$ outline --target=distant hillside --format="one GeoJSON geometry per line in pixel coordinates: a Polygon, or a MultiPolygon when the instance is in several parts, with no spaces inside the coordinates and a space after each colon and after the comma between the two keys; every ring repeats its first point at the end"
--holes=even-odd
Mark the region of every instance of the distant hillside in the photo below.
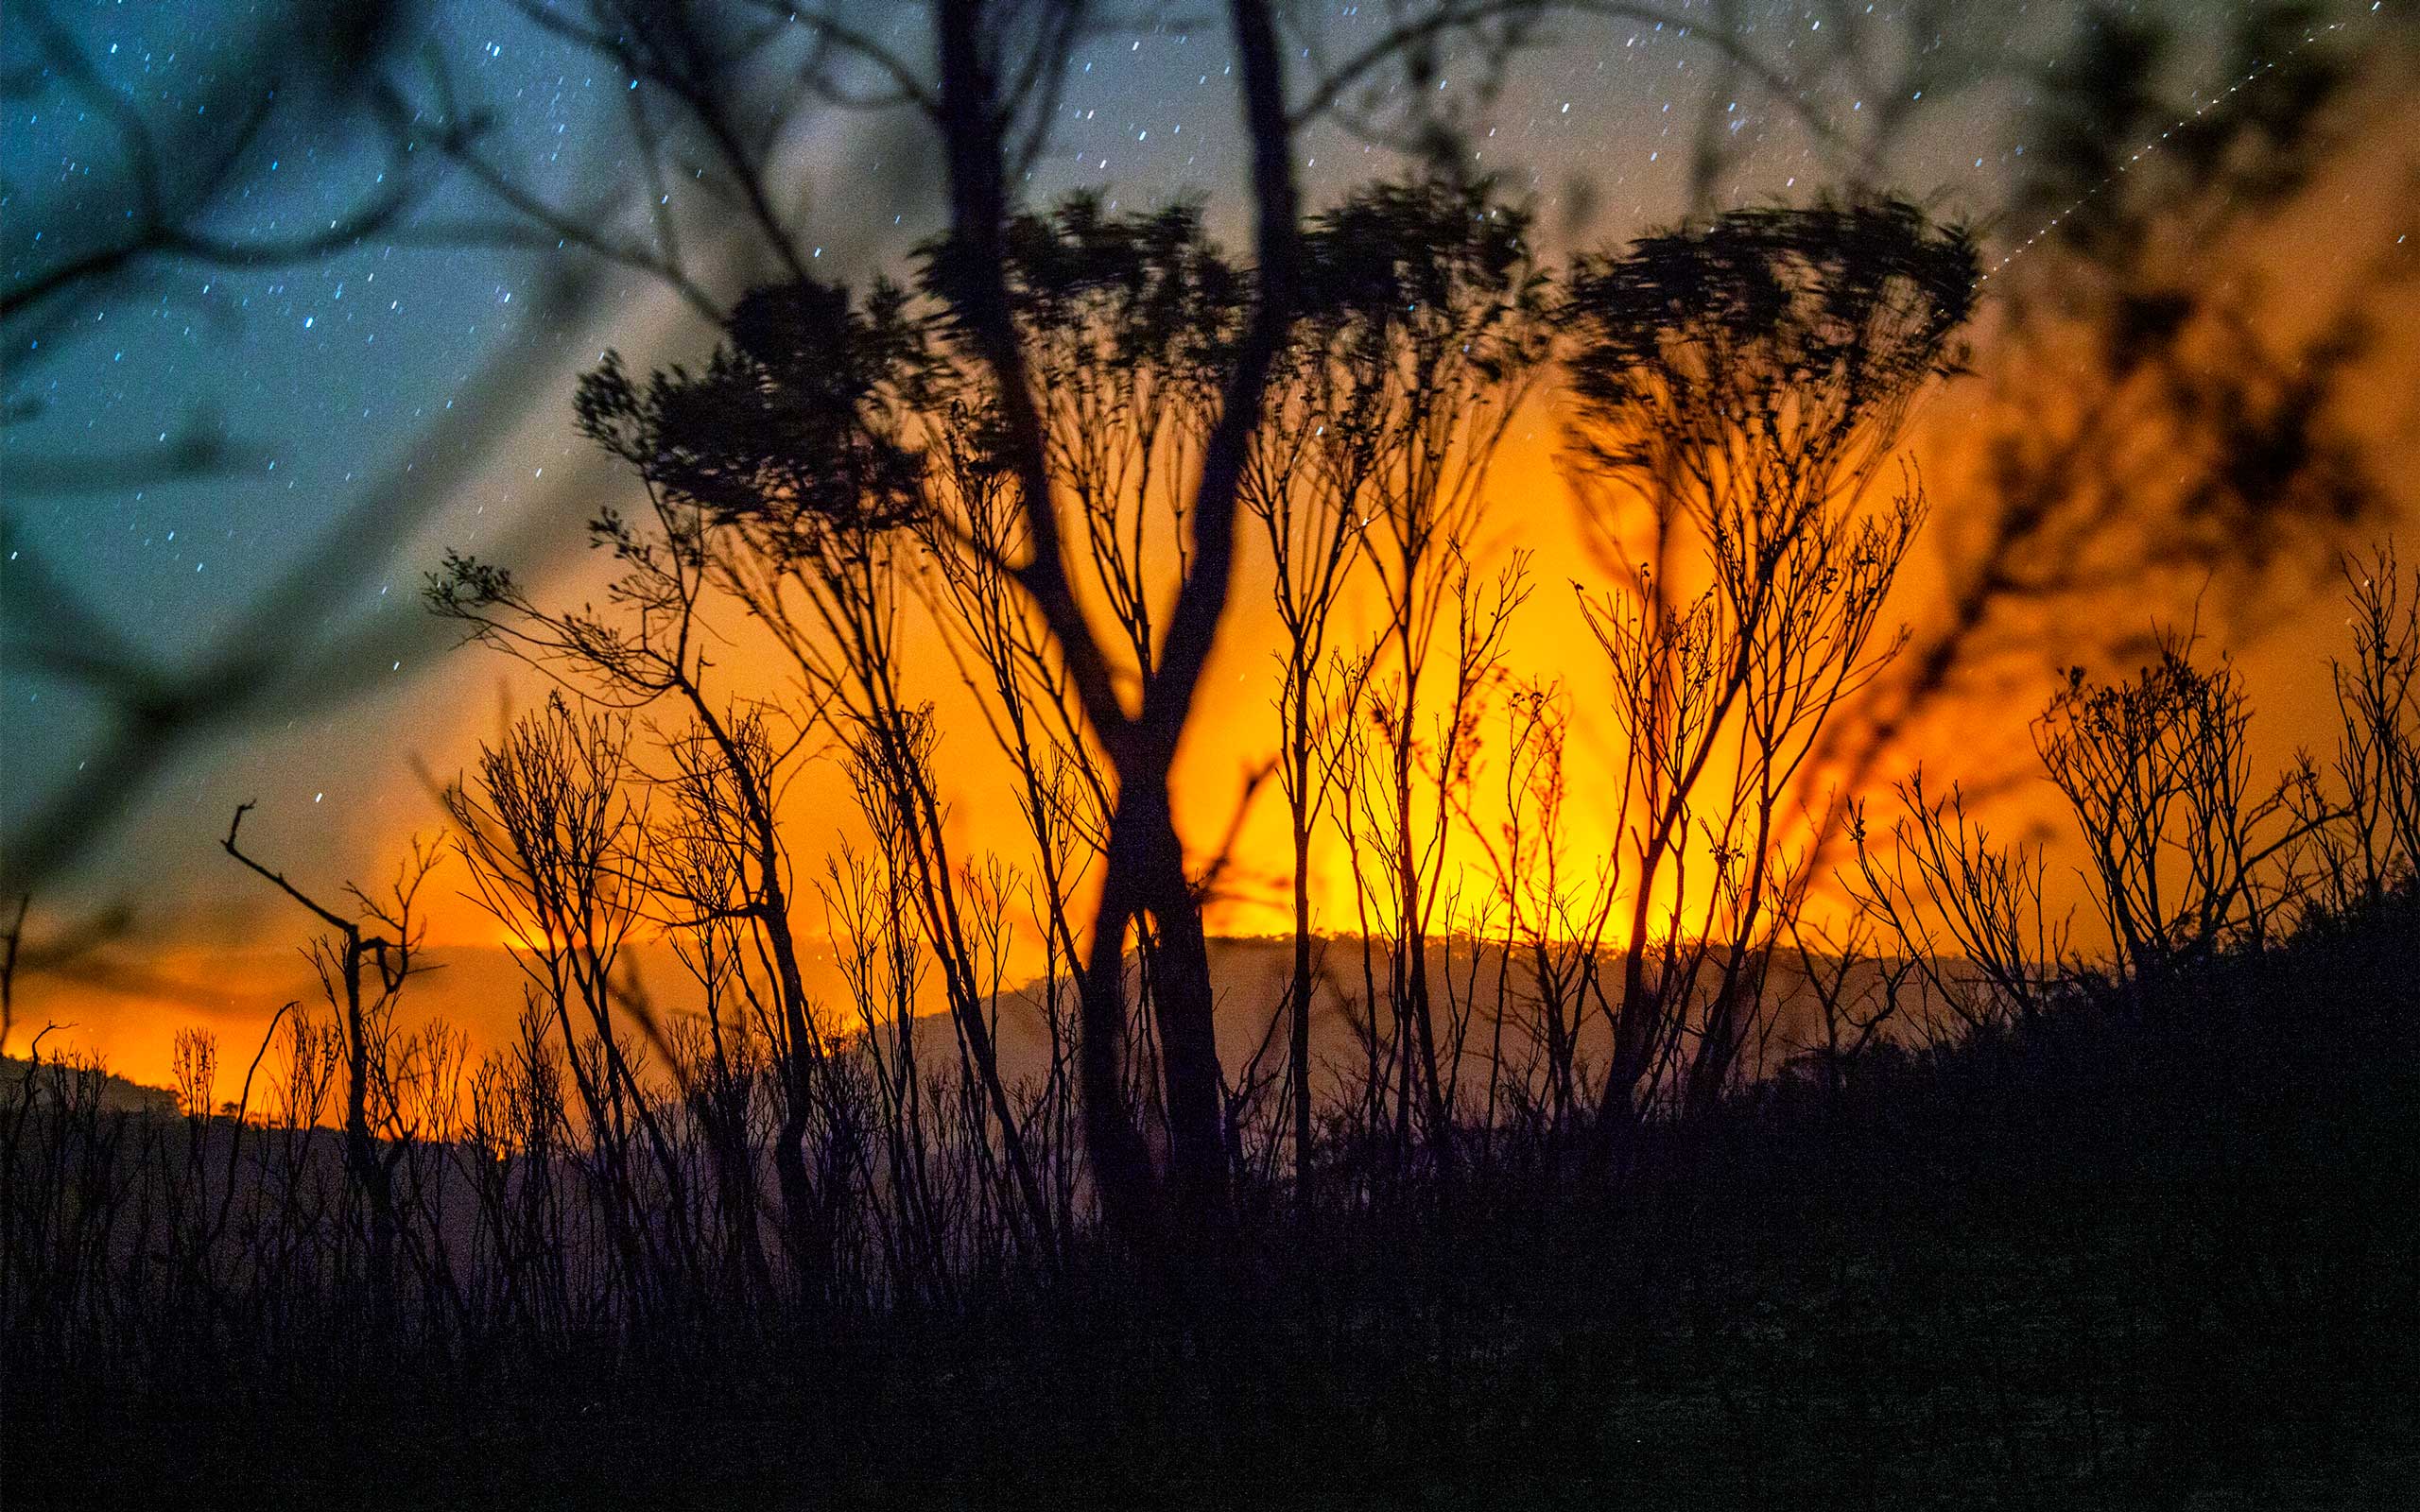
{"type": "MultiPolygon", "coordinates": [[[[1441,1036],[1461,1019],[1460,1084],[1483,1089],[1495,1057],[1514,1077],[1542,1052],[1535,1037],[1534,988],[1527,962],[1515,958],[1508,981],[1502,945],[1460,937],[1430,942],[1428,974],[1441,1036]]],[[[1266,1076],[1285,1064],[1285,1012],[1292,969],[1292,941],[1281,937],[1213,936],[1207,944],[1218,1001],[1215,1034],[1223,1070],[1239,1081],[1248,1067],[1266,1076]]],[[[1360,938],[1336,936],[1316,940],[1312,1030],[1315,1096],[1331,1105],[1358,1084],[1367,1054],[1356,1020],[1366,1018],[1363,1002],[1374,987],[1384,1015],[1390,979],[1382,944],[1372,980],[1365,980],[1360,938]]],[[[1749,1046],[1742,1069],[1753,1077],[1772,1074],[1820,1037],[1819,1009],[1795,953],[1777,951],[1771,967],[1766,1000],[1772,1008],[1770,1033],[1749,1046]]],[[[1011,1085],[1043,1080],[1050,1066],[1053,1040],[1042,1010],[1044,984],[1032,981],[1003,995],[995,1032],[1003,1078],[1011,1085]]],[[[1610,1050],[1610,1005],[1619,1000],[1619,961],[1609,948],[1600,954],[1604,998],[1592,995],[1576,1037],[1582,1065],[1600,1064],[1610,1050]]],[[[957,1046],[938,1002],[932,1002],[928,1030],[920,1030],[920,1060],[942,1071],[956,1064],[957,1046]]],[[[1852,989],[1872,982],[1881,967],[1864,960],[1849,973],[1852,989]]],[[[1920,1026],[1912,1015],[1897,1032],[1916,1036],[1920,1026]]],[[[1072,1011],[1072,989],[1063,985],[1067,1011],[1072,1011]]]]}
{"type": "MultiPolygon", "coordinates": [[[[176,1094],[168,1090],[135,1082],[100,1069],[47,1059],[40,1064],[43,1081],[38,1085],[36,1095],[47,1099],[54,1094],[52,1077],[71,1077],[79,1095],[97,1077],[100,1107],[106,1111],[171,1116],[178,1112],[176,1094]]],[[[13,1104],[27,1074],[35,1069],[34,1061],[12,1056],[0,1056],[0,1098],[13,1104]]]]}

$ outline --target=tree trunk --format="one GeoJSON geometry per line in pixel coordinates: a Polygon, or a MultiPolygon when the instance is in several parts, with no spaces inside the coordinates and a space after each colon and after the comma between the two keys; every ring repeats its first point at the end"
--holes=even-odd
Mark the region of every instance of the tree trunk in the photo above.
{"type": "MultiPolygon", "coordinates": [[[[1294,959],[1291,989],[1290,1070],[1295,1128],[1295,1199],[1298,1219],[1308,1219],[1314,1199],[1313,1121],[1309,1059],[1311,1000],[1313,988],[1309,884],[1309,831],[1299,797],[1293,836],[1294,959]]],[[[1298,774],[1297,794],[1305,791],[1298,774]]]]}
{"type": "Polygon", "coordinates": [[[1080,999],[1084,1031],[1080,1052],[1087,1138],[1105,1221],[1123,1241],[1171,1257],[1199,1249],[1223,1232],[1227,1215],[1227,1174],[1220,1075],[1215,1047],[1213,993],[1200,909],[1184,874],[1182,850],[1169,816],[1164,774],[1158,782],[1124,782],[1104,861],[1104,885],[1080,999]],[[1163,1193],[1126,1096],[1121,1072],[1127,1026],[1124,950],[1127,926],[1145,917],[1154,925],[1153,990],[1170,1145],[1167,1193],[1163,1193]],[[1188,1230],[1182,1238],[1169,1228],[1172,1219],[1188,1230]]]}
{"type": "Polygon", "coordinates": [[[388,1170],[379,1162],[367,1120],[367,1057],[366,1027],[361,999],[363,943],[357,932],[349,932],[342,965],[346,997],[347,1105],[344,1140],[346,1160],[352,1179],[368,1206],[371,1224],[368,1281],[372,1317],[379,1332],[386,1333],[395,1313],[393,1262],[398,1233],[388,1170]]]}

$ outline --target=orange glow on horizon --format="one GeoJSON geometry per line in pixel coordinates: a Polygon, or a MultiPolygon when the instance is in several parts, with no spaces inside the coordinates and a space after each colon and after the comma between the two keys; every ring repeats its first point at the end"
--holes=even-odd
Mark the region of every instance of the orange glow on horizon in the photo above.
{"type": "MultiPolygon", "coordinates": [[[[1512,629],[1506,661],[1516,677],[1553,680],[1572,703],[1569,799],[1560,848],[1573,875],[1627,847],[1609,793],[1618,738],[1608,716],[1603,658],[1576,609],[1573,584],[1599,584],[1557,466],[1554,418],[1538,403],[1511,429],[1490,480],[1486,537],[1473,544],[1479,571],[1492,571],[1514,544],[1532,551],[1537,590],[1512,629]]],[[[309,922],[264,898],[248,938],[230,946],[168,940],[122,952],[117,975],[23,980],[9,1052],[18,1055],[45,1021],[74,1025],[46,1043],[99,1051],[120,1074],[157,1085],[169,1080],[170,1032],[189,1022],[219,1033],[222,1074],[250,1060],[261,1028],[283,1001],[317,1002],[320,987],[294,946],[309,922]]],[[[1290,929],[1290,849],[1283,796],[1273,780],[1260,784],[1238,822],[1236,807],[1279,739],[1269,664],[1277,639],[1259,541],[1249,540],[1233,613],[1201,690],[1176,777],[1179,820],[1203,867],[1223,836],[1236,839],[1208,922],[1221,935],[1266,937],[1290,929]]],[[[2095,622],[2049,626],[2071,639],[2027,647],[1916,728],[1877,778],[1923,757],[1956,776],[2011,780],[1995,793],[1997,832],[2065,833],[2052,796],[2033,776],[2024,723],[2075,647],[2143,629],[2155,613],[2191,613],[2198,584],[2159,584],[2112,599],[2095,622]]],[[[914,623],[899,658],[917,696],[932,699],[943,737],[936,761],[951,805],[946,837],[958,863],[995,853],[1019,863],[1031,847],[1014,805],[985,800],[1010,774],[937,632],[914,623]]],[[[2260,711],[2254,724],[2256,768],[2272,771],[2333,717],[2325,678],[2311,674],[2337,646],[2342,617],[2323,582],[2265,627],[2256,610],[2230,627],[2227,603],[2203,605],[2212,632],[2259,630],[2236,647],[2260,711]]],[[[454,857],[424,894],[432,974],[406,992],[406,1016],[441,1011],[474,1035],[475,1055],[509,1035],[521,994],[507,951],[532,943],[476,904],[454,857]]],[[[1985,401],[1976,379],[1935,395],[1910,441],[1935,510],[1886,615],[1921,624],[1937,609],[1945,576],[1939,543],[1957,540],[1979,464],[1966,434],[1985,401]]],[[[798,929],[829,970],[828,923],[812,885],[832,845],[863,839],[837,763],[809,762],[786,798],[798,929]]],[[[1487,846],[1505,827],[1500,701],[1484,718],[1478,771],[1442,863],[1467,913],[1496,890],[1487,846]]],[[[2420,343],[2404,340],[2373,354],[2375,412],[2358,417],[2373,436],[2377,473],[2391,480],[2420,476],[2420,438],[2390,396],[2420,391],[2420,343]]],[[[1314,931],[1333,938],[1388,926],[1381,899],[1365,919],[1344,842],[1328,823],[1310,849],[1314,931]]],[[[452,728],[431,737],[444,770],[458,769],[496,726],[480,698],[455,697],[452,728]]],[[[741,640],[721,670],[735,691],[781,689],[785,665],[741,640]]],[[[635,931],[631,949],[662,998],[674,1001],[683,984],[657,925],[635,931]]],[[[2275,315],[2287,322],[2325,301],[2305,284],[2278,275],[2275,315]]],[[[359,875],[385,875],[405,836],[370,834],[359,875]]],[[[475,650],[460,655],[457,676],[482,687],[505,670],[496,657],[475,650]]],[[[1036,930],[1011,907],[1016,963],[1029,971],[1040,959],[1036,930]]],[[[1366,591],[1340,610],[1340,622],[1365,633],[1375,620],[1366,591]]],[[[543,684],[524,676],[510,682],[517,707],[535,707],[543,684]]],[[[2380,151],[2343,172],[2384,176],[2392,156],[2380,151]]],[[[1625,910],[1616,909],[1606,942],[1620,944],[1625,910]]],[[[2290,275],[2292,248],[2265,258],[2290,275]]],[[[397,805],[424,828],[426,806],[397,805]]],[[[1091,906],[1080,890],[1073,915],[1080,922],[1091,906]]],[[[594,583],[557,585],[571,598],[594,583]]],[[[337,875],[311,882],[333,896],[337,875]]],[[[2394,507],[2411,519],[2409,492],[2394,507]]]]}

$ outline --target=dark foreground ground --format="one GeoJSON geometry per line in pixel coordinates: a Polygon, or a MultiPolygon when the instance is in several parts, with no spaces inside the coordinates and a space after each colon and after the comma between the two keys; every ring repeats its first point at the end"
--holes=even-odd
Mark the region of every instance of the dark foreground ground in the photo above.
{"type": "Polygon", "coordinates": [[[648,1356],[472,1365],[402,1360],[335,1381],[305,1357],[268,1366],[203,1362],[141,1394],[9,1381],[0,1503],[9,1507],[817,1506],[821,1505],[2420,1507],[2420,1088],[2411,1039],[2420,958],[2408,904],[2204,974],[2151,1017],[2089,994],[2048,1021],[1933,1057],[1874,1067],[1843,1099],[1764,1093],[1711,1126],[1664,1135],[1615,1175],[1566,1160],[1560,1175],[1471,1178],[1388,1217],[1258,1232],[1221,1294],[1189,1327],[1108,1268],[955,1315],[766,1336],[742,1322],[698,1327],[648,1356]]]}

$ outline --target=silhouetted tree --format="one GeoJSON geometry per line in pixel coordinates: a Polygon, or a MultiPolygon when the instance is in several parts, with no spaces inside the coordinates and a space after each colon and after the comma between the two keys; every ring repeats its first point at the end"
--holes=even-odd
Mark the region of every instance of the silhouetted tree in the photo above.
{"type": "Polygon", "coordinates": [[[1794,912],[1809,879],[1806,829],[1826,833],[1833,816],[1807,764],[1828,717],[1885,666],[1905,637],[1876,638],[1883,603],[1925,512],[1914,482],[1877,510],[1865,497],[1899,440],[1910,404],[1960,359],[1954,337],[1973,309],[1977,268],[1971,240],[1899,201],[1737,212],[1640,241],[1626,254],[1584,261],[1572,278],[1571,472],[1591,538],[1618,587],[1582,603],[1614,667],[1616,716],[1628,742],[1618,799],[1629,902],[1614,1050],[1600,1103],[1614,1122],[1639,1108],[1658,1066],[1696,1040],[1684,1066],[1689,1102],[1704,1107],[1727,1080],[1759,1017],[1770,944],[1794,912]]]}
{"type": "MultiPolygon", "coordinates": [[[[617,1236],[635,1280],[677,1290],[675,1267],[696,1264],[697,1241],[686,1221],[685,1171],[648,1089],[640,1084],[628,1030],[615,1022],[616,971],[647,908],[643,828],[630,775],[628,716],[578,714],[558,694],[482,753],[475,785],[457,784],[446,795],[478,901],[501,924],[538,1005],[552,1015],[587,1118],[584,1131],[601,1156],[628,1222],[617,1236]],[[667,1194],[672,1234],[659,1237],[636,1218],[636,1162],[649,1159],[667,1194]]],[[[798,1107],[785,1106],[785,1137],[774,1149],[802,1295],[814,1297],[829,1280],[828,1194],[817,1192],[804,1169],[802,1147],[820,1098],[812,1086],[798,1107]]],[[[813,1065],[824,1053],[813,1038],[799,1057],[813,1065]]]]}
{"type": "Polygon", "coordinates": [[[315,915],[331,932],[330,941],[315,947],[314,956],[329,1004],[338,1016],[345,1080],[344,1145],[346,1173],[368,1209],[371,1232],[363,1295],[370,1316],[380,1330],[391,1327],[398,1296],[395,1267],[398,1224],[393,1175],[406,1145],[390,1138],[382,1150],[375,1136],[386,1133],[397,1100],[389,1074],[395,1003],[415,969],[424,930],[413,912],[417,895],[437,857],[417,846],[387,899],[374,899],[357,888],[348,888],[357,912],[345,914],[315,900],[281,874],[238,849],[240,825],[252,804],[239,805],[221,846],[225,852],[315,915]]]}
{"type": "Polygon", "coordinates": [[[1473,593],[1472,565],[1491,467],[1506,430],[1543,373],[1549,350],[1547,284],[1529,243],[1529,217],[1494,198],[1486,185],[1434,178],[1363,191],[1315,222],[1307,238],[1305,321],[1310,359],[1328,368],[1316,445],[1357,485],[1341,506],[1354,520],[1359,556],[1383,598],[1383,631],[1366,656],[1356,716],[1384,727],[1364,751],[1378,763],[1357,792],[1384,875],[1356,881],[1372,888],[1389,944],[1387,992],[1393,1022],[1399,1126],[1417,1121],[1443,1159],[1448,1152],[1449,1112],[1426,957],[1445,874],[1454,790],[1466,765],[1487,674],[1525,585],[1507,579],[1490,604],[1473,593]],[[1453,656],[1452,682],[1438,690],[1440,654],[1453,656]]]}
{"type": "Polygon", "coordinates": [[[2312,827],[2331,821],[2331,812],[2296,816],[2285,782],[2262,795],[2253,789],[2247,738],[2252,710],[2241,676],[2223,655],[2214,667],[2196,663],[2192,636],[2171,629],[2161,631],[2156,659],[2131,678],[2100,683],[2077,667],[2033,725],[2034,742],[2047,774],[2067,800],[2090,855],[2091,896],[2131,980],[2147,1002],[2158,1004],[2166,982],[2179,968],[2209,961],[2221,948],[2264,937],[2276,902],[2268,868],[2312,827]]]}
{"type": "MultiPolygon", "coordinates": [[[[769,965],[782,1077],[785,1136],[773,1151],[797,1264],[817,1268],[821,1203],[803,1146],[816,1107],[822,1052],[807,993],[794,924],[789,854],[778,816],[778,795],[812,711],[791,713],[729,696],[717,674],[704,612],[728,586],[729,560],[709,549],[712,524],[695,500],[654,490],[642,515],[607,508],[591,523],[591,539],[613,553],[621,570],[610,589],[615,614],[547,609],[510,572],[490,563],[453,555],[429,583],[428,599],[437,613],[468,626],[475,639],[514,655],[612,707],[674,706],[708,749],[683,775],[723,789],[715,808],[734,825],[730,908],[769,965]]],[[[609,362],[582,403],[602,403],[596,390],[614,395],[616,369],[609,362]]]]}
{"type": "Polygon", "coordinates": [[[2330,674],[2341,721],[2332,770],[2342,794],[2344,824],[2308,826],[2312,814],[2297,813],[2319,843],[2334,905],[2374,902],[2420,868],[2420,575],[2404,569],[2391,542],[2375,547],[2366,558],[2348,556],[2342,568],[2353,644],[2351,659],[2331,658],[2330,674]]]}
{"type": "Polygon", "coordinates": [[[1959,1022],[1970,1031],[2037,1013],[2047,1006],[2056,978],[2070,963],[2066,921],[2046,914],[2044,885],[2048,868],[2042,844],[1996,845],[1983,822],[1970,815],[1963,793],[1954,782],[1944,799],[1927,796],[1920,770],[1893,788],[1902,810],[1884,835],[1869,829],[1864,799],[1853,800],[1845,816],[1857,860],[1849,892],[1858,917],[1884,929],[1959,1022]]]}

